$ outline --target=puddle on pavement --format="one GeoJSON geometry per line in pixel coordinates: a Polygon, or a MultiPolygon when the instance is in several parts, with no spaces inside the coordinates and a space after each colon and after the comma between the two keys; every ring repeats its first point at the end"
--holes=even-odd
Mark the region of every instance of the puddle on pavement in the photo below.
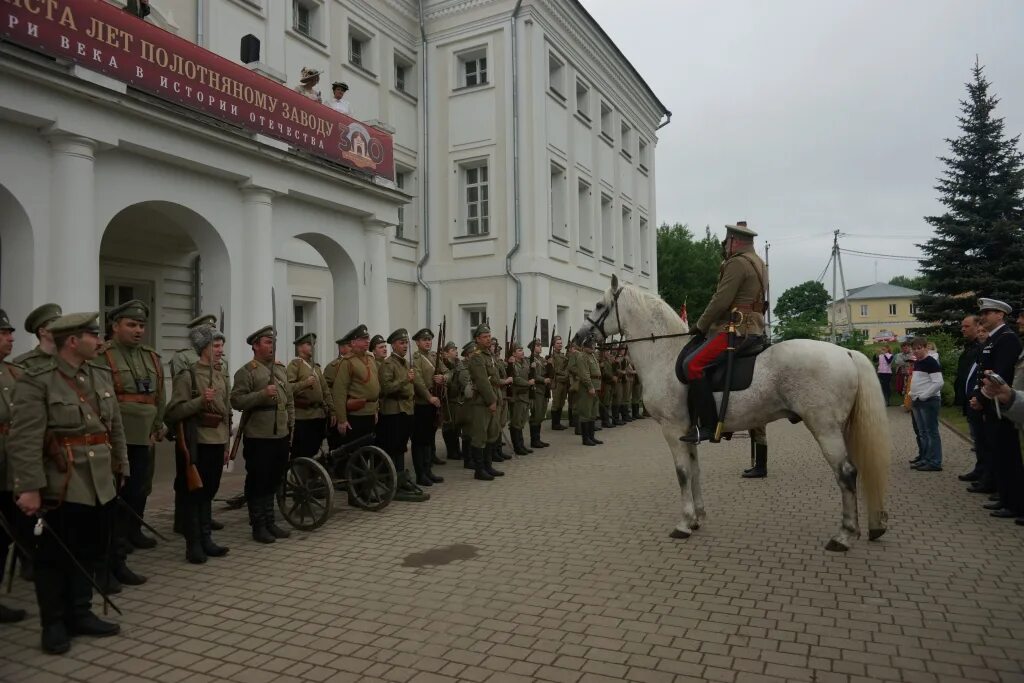
{"type": "Polygon", "coordinates": [[[455,544],[434,548],[421,552],[410,554],[403,559],[402,566],[419,568],[425,567],[446,565],[456,561],[471,559],[478,555],[477,547],[466,544],[455,544]]]}

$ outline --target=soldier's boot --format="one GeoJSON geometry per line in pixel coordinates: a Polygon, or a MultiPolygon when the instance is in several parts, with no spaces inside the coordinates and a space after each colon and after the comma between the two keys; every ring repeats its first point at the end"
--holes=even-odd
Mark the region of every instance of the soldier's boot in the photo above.
{"type": "Polygon", "coordinates": [[[513,447],[515,455],[525,455],[533,452],[525,448],[523,435],[521,429],[510,429],[510,433],[512,438],[513,447]]]}
{"type": "Polygon", "coordinates": [[[574,435],[582,435],[581,421],[576,416],[575,421],[572,425],[574,428],[574,435]]]}
{"type": "Polygon", "coordinates": [[[204,497],[200,502],[200,528],[201,544],[205,553],[209,557],[221,557],[228,554],[229,548],[225,546],[221,546],[212,540],[212,531],[214,530],[212,516],[212,501],[208,498],[204,497]]]}
{"type": "Polygon", "coordinates": [[[198,494],[191,494],[190,498],[182,512],[182,520],[185,543],[185,557],[188,562],[194,564],[203,564],[208,560],[201,541],[201,519],[199,501],[195,500],[198,494]]]}
{"type": "Polygon", "coordinates": [[[91,603],[93,590],[91,584],[85,576],[75,570],[66,582],[67,600],[70,605],[70,612],[65,613],[64,623],[69,636],[84,635],[99,637],[106,637],[116,635],[121,630],[118,624],[101,620],[92,611],[91,603]]]}
{"type": "MultiPolygon", "coordinates": [[[[502,432],[498,442],[498,448],[492,455],[494,462],[503,462],[507,460],[511,460],[512,456],[503,452],[504,442],[504,435],[502,432]]],[[[515,454],[514,446],[515,444],[513,430],[510,426],[509,431],[509,435],[510,443],[513,447],[513,451],[515,454]]]]}
{"type": "Polygon", "coordinates": [[[619,408],[619,404],[612,404],[609,408],[609,416],[613,426],[621,426],[625,425],[625,421],[622,418],[619,408]]]}
{"type": "Polygon", "coordinates": [[[429,461],[431,465],[443,465],[447,462],[445,459],[441,459],[437,454],[436,444],[431,443],[430,447],[430,453],[431,457],[430,461],[429,461]]]}
{"type": "Polygon", "coordinates": [[[691,380],[688,386],[687,399],[690,418],[690,428],[679,440],[685,443],[698,444],[713,437],[717,418],[714,397],[706,378],[691,380]]]}
{"type": "Polygon", "coordinates": [[[599,413],[601,421],[602,428],[611,428],[617,425],[611,420],[610,413],[608,407],[602,405],[599,409],[599,413]]]}
{"type": "Polygon", "coordinates": [[[224,524],[212,518],[211,515],[210,522],[210,526],[213,531],[219,531],[224,529],[224,524]]]}
{"type": "Polygon", "coordinates": [[[25,619],[27,615],[25,610],[5,607],[7,606],[0,605],[0,623],[14,623],[19,622],[25,619]]]}
{"type": "Polygon", "coordinates": [[[112,566],[113,558],[98,559],[94,570],[94,578],[101,591],[108,595],[118,594],[122,592],[122,587],[121,582],[113,575],[112,566]]]}
{"type": "Polygon", "coordinates": [[[499,477],[504,476],[505,472],[493,469],[493,454],[499,450],[500,446],[500,442],[495,442],[484,448],[484,463],[483,468],[487,473],[493,477],[499,477]]]}
{"type": "Polygon", "coordinates": [[[631,405],[632,412],[632,416],[633,420],[639,420],[644,419],[640,412],[640,406],[637,402],[631,405]]]}
{"type": "Polygon", "coordinates": [[[485,481],[491,481],[495,478],[484,469],[484,450],[489,447],[485,445],[485,449],[475,448],[470,449],[468,460],[472,461],[473,468],[475,471],[473,479],[485,481]]]}
{"type": "Polygon", "coordinates": [[[141,585],[147,582],[147,577],[136,573],[128,567],[124,559],[116,559],[112,569],[112,574],[121,584],[125,585],[134,586],[141,585]]]}
{"type": "Polygon", "coordinates": [[[185,509],[185,494],[179,491],[175,490],[174,497],[174,515],[173,532],[177,534],[184,534],[184,526],[182,522],[185,509]]]}
{"type": "Polygon", "coordinates": [[[433,485],[433,481],[427,476],[427,462],[424,461],[431,457],[429,452],[424,446],[414,445],[412,447],[411,457],[414,470],[416,485],[424,487],[429,487],[433,485]]]}
{"type": "Polygon", "coordinates": [[[267,529],[261,499],[253,497],[247,499],[253,541],[266,544],[273,543],[277,540],[272,533],[267,529]]]}
{"type": "Polygon", "coordinates": [[[532,448],[545,448],[550,446],[550,444],[542,441],[540,437],[541,431],[541,424],[530,424],[531,441],[530,446],[532,448]]]}
{"type": "Polygon", "coordinates": [[[461,446],[457,432],[453,430],[442,430],[442,436],[446,449],[446,460],[462,460],[462,455],[461,446]]]}
{"type": "Polygon", "coordinates": [[[588,429],[591,445],[601,445],[605,442],[597,439],[595,434],[596,430],[596,421],[590,421],[588,429]]]}
{"type": "Polygon", "coordinates": [[[568,410],[568,418],[569,426],[577,429],[576,434],[579,434],[578,428],[579,424],[578,416],[572,408],[571,406],[568,410]]]}
{"type": "Polygon", "coordinates": [[[263,506],[266,529],[277,539],[285,539],[290,538],[290,531],[278,526],[275,519],[275,496],[273,494],[263,497],[263,506]]]}
{"type": "Polygon", "coordinates": [[[561,419],[562,413],[561,409],[556,411],[552,411],[552,424],[551,429],[554,431],[560,431],[568,429],[561,424],[561,419]]]}
{"type": "Polygon", "coordinates": [[[427,478],[433,483],[444,483],[444,478],[443,477],[434,473],[432,469],[433,465],[437,463],[444,464],[445,461],[439,460],[436,454],[436,446],[433,444],[427,447],[427,454],[425,455],[424,464],[427,478]]]}
{"type": "Polygon", "coordinates": [[[404,469],[398,472],[398,485],[394,496],[394,500],[404,502],[423,502],[430,499],[429,495],[416,486],[409,475],[408,471],[404,469]]]}
{"type": "Polygon", "coordinates": [[[629,404],[620,404],[620,415],[622,420],[627,423],[632,422],[634,419],[630,413],[629,404]]]}
{"type": "Polygon", "coordinates": [[[592,435],[591,426],[593,422],[580,420],[580,426],[582,446],[595,446],[597,444],[592,435]]]}
{"type": "Polygon", "coordinates": [[[226,507],[231,510],[239,509],[247,505],[247,500],[244,492],[238,494],[231,498],[230,498],[225,501],[226,507]]]}
{"type": "MultiPolygon", "coordinates": [[[[143,549],[151,549],[157,546],[157,540],[144,534],[142,530],[142,525],[139,519],[131,518],[128,523],[129,525],[127,540],[134,548],[143,549]]],[[[144,497],[139,504],[137,509],[134,510],[140,519],[144,518],[146,504],[146,500],[144,497]]]]}
{"type": "Polygon", "coordinates": [[[471,439],[467,436],[462,438],[463,469],[474,470],[476,469],[473,457],[473,450],[471,444],[471,439]]]}
{"type": "Polygon", "coordinates": [[[17,552],[19,563],[19,571],[22,579],[30,582],[34,582],[34,558],[25,555],[16,546],[13,552],[17,552]]]}
{"type": "Polygon", "coordinates": [[[763,478],[767,476],[767,445],[754,443],[755,453],[755,462],[754,467],[744,470],[742,474],[742,478],[763,478]]]}

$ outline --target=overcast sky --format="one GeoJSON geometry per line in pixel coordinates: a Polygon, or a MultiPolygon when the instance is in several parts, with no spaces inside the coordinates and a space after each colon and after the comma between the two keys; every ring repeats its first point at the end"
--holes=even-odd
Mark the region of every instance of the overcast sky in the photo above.
{"type": "MultiPolygon", "coordinates": [[[[772,299],[788,287],[818,277],[828,260],[833,229],[851,233],[840,245],[855,250],[918,256],[914,243],[933,233],[921,217],[941,212],[933,187],[943,165],[935,158],[948,152],[944,138],[958,135],[956,116],[977,53],[1001,102],[997,109],[1012,136],[1024,131],[1024,0],[809,1],[581,0],[673,114],[671,124],[660,130],[657,148],[657,221],[687,223],[701,233],[706,224],[721,234],[723,224],[744,219],[761,234],[756,247],[763,255],[765,238],[770,244],[772,299]]],[[[877,280],[916,272],[915,262],[845,256],[842,261],[848,287],[865,285],[877,280]]],[[[824,279],[831,292],[831,273],[824,279]]]]}

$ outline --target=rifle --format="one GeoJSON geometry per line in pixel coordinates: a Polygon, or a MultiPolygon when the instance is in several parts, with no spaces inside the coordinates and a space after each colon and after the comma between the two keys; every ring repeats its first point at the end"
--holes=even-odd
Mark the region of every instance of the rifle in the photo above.
{"type": "MultiPolygon", "coordinates": [[[[446,327],[446,316],[444,316],[442,322],[439,326],[437,338],[438,342],[434,362],[434,374],[444,374],[440,372],[442,360],[442,354],[445,343],[446,327]]],[[[446,385],[439,385],[435,384],[432,376],[430,379],[430,393],[445,403],[446,385]]],[[[444,416],[440,409],[437,409],[435,419],[436,427],[440,428],[444,421],[444,416]]]]}
{"type": "MultiPolygon", "coordinates": [[[[506,345],[504,351],[506,355],[506,359],[510,357],[511,353],[511,346],[515,343],[516,331],[518,320],[518,313],[515,312],[512,327],[512,333],[510,338],[506,341],[506,345]]],[[[513,363],[507,360],[506,365],[507,374],[510,378],[513,375],[514,371],[513,363]]],[[[508,384],[505,389],[507,398],[512,398],[512,384],[508,384]]]]}
{"type": "MultiPolygon", "coordinates": [[[[539,315],[535,317],[535,322],[531,339],[531,345],[537,338],[539,318],[539,315]]],[[[532,355],[532,348],[531,353],[532,355]]]]}

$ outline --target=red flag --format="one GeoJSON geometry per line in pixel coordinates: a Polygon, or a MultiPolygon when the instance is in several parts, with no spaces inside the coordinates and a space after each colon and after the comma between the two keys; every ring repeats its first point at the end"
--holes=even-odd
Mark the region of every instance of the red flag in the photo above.
{"type": "Polygon", "coordinates": [[[680,314],[679,314],[681,319],[684,323],[688,324],[688,320],[687,307],[685,302],[681,305],[680,314]]]}

